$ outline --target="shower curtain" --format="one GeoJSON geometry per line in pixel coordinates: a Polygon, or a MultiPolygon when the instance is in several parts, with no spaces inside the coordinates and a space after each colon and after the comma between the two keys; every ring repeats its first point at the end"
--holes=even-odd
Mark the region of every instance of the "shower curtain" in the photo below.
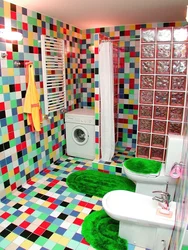
{"type": "Polygon", "coordinates": [[[113,62],[113,46],[111,42],[104,42],[99,45],[99,85],[101,101],[101,150],[102,160],[105,161],[111,161],[112,156],[114,155],[115,148],[115,144],[114,121],[114,85],[113,62]]]}

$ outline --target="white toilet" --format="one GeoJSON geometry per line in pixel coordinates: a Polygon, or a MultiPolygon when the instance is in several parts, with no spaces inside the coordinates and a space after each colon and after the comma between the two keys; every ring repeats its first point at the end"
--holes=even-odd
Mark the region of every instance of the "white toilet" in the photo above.
{"type": "Polygon", "coordinates": [[[168,248],[172,233],[172,231],[175,221],[175,217],[176,203],[171,201],[169,205],[170,211],[170,215],[160,213],[160,209],[156,200],[152,200],[152,197],[145,195],[122,190],[116,190],[108,193],[103,197],[102,202],[103,207],[107,214],[112,218],[116,220],[120,221],[119,228],[119,236],[122,238],[127,239],[129,243],[140,247],[147,248],[154,250],[167,250],[168,248]]]}
{"type": "MultiPolygon", "coordinates": [[[[168,134],[168,142],[166,158],[166,163],[161,165],[163,166],[162,167],[159,173],[155,174],[142,174],[134,172],[126,168],[126,161],[125,162],[123,167],[122,168],[123,172],[128,178],[136,183],[136,191],[134,192],[138,193],[153,196],[152,191],[157,190],[166,191],[168,188],[168,193],[170,193],[171,197],[171,199],[173,199],[175,191],[177,179],[172,178],[170,175],[171,170],[174,164],[174,163],[179,162],[181,161],[181,157],[183,144],[183,137],[178,135],[174,135],[170,134],[169,136],[168,134]]],[[[134,158],[127,160],[128,161],[134,161],[134,158]]]]}

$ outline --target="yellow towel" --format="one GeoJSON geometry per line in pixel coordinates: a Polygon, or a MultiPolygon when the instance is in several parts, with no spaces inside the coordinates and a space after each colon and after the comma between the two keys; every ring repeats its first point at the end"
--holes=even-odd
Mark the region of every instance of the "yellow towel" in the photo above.
{"type": "Polygon", "coordinates": [[[34,77],[34,72],[33,65],[32,63],[28,63],[26,67],[27,72],[26,77],[27,79],[28,77],[28,86],[25,99],[24,108],[24,113],[27,113],[27,121],[29,126],[30,124],[32,132],[33,131],[35,130],[37,131],[41,131],[40,122],[41,124],[42,118],[40,107],[39,95],[37,91],[35,82],[34,77]]]}

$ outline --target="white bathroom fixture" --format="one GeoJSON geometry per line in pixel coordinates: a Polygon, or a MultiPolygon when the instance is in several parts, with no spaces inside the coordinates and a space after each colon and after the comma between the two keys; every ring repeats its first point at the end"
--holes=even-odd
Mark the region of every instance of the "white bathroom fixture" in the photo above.
{"type": "MultiPolygon", "coordinates": [[[[181,161],[181,157],[183,145],[183,136],[169,134],[168,137],[168,141],[166,159],[166,163],[161,165],[163,166],[162,167],[159,173],[155,174],[142,174],[134,172],[126,168],[126,161],[124,166],[123,167],[123,171],[127,177],[136,183],[136,193],[138,193],[153,196],[152,192],[153,190],[157,190],[168,191],[171,196],[171,200],[172,198],[173,200],[175,191],[177,179],[173,178],[170,176],[171,170],[174,165],[174,163],[179,162],[181,161]]],[[[134,161],[134,157],[132,160],[134,161]]]]}
{"type": "Polygon", "coordinates": [[[120,222],[119,227],[119,237],[127,239],[129,243],[140,247],[147,248],[154,250],[167,250],[169,245],[175,221],[176,202],[170,202],[169,207],[170,211],[170,215],[166,215],[159,212],[161,208],[158,206],[158,202],[150,196],[145,195],[122,190],[116,190],[108,193],[103,197],[102,201],[102,205],[107,214],[112,218],[120,222]]]}
{"type": "Polygon", "coordinates": [[[65,114],[66,132],[67,154],[71,156],[79,157],[93,160],[95,157],[95,122],[94,111],[95,110],[83,108],[85,109],[76,109],[65,114]]]}

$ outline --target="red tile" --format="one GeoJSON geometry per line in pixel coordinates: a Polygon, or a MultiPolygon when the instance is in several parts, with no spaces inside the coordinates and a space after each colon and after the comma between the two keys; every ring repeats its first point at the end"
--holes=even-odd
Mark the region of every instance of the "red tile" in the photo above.
{"type": "Polygon", "coordinates": [[[86,207],[88,208],[92,208],[91,209],[96,205],[89,203],[87,203],[86,207]]]}
{"type": "Polygon", "coordinates": [[[19,226],[25,229],[30,225],[30,223],[26,221],[25,221],[23,222],[22,222],[19,226]]]}
{"type": "Polygon", "coordinates": [[[23,22],[22,25],[23,30],[28,30],[28,24],[23,22]]]}
{"type": "Polygon", "coordinates": [[[32,214],[35,210],[31,208],[28,208],[25,212],[25,213],[30,214],[32,214]]]}
{"type": "Polygon", "coordinates": [[[5,110],[5,106],[3,102],[0,102],[0,110],[4,111],[5,110]]]}
{"type": "Polygon", "coordinates": [[[11,140],[15,138],[14,132],[9,132],[11,133],[8,133],[9,140],[11,140]]]}
{"type": "Polygon", "coordinates": [[[51,197],[50,196],[47,200],[48,202],[52,202],[56,200],[55,198],[51,197]]]}
{"type": "Polygon", "coordinates": [[[6,174],[8,171],[8,170],[7,166],[5,166],[1,168],[1,170],[2,174],[6,174]]]}
{"type": "Polygon", "coordinates": [[[4,213],[0,216],[0,217],[4,219],[7,219],[10,215],[10,214],[6,212],[4,213]]]}
{"type": "Polygon", "coordinates": [[[40,227],[43,228],[47,229],[49,227],[50,223],[45,221],[42,223],[41,223],[40,227]]]}
{"type": "Polygon", "coordinates": [[[12,183],[14,184],[11,184],[11,191],[15,190],[17,186],[16,187],[16,183],[12,183]]]}
{"type": "Polygon", "coordinates": [[[87,202],[81,201],[77,204],[80,206],[81,206],[85,207],[87,204],[87,202]]]}
{"type": "Polygon", "coordinates": [[[32,233],[34,233],[40,236],[46,231],[46,229],[41,227],[39,227],[32,233]]]}
{"type": "Polygon", "coordinates": [[[81,243],[88,245],[91,245],[83,238],[81,241],[81,243]]]}
{"type": "Polygon", "coordinates": [[[57,208],[59,206],[55,204],[51,204],[48,208],[53,209],[53,210],[57,208]]]}
{"type": "Polygon", "coordinates": [[[23,198],[28,195],[26,194],[22,193],[18,196],[21,198],[23,198]]]}
{"type": "Polygon", "coordinates": [[[83,220],[78,218],[76,218],[73,223],[79,225],[81,225],[83,222],[83,220]]]}

